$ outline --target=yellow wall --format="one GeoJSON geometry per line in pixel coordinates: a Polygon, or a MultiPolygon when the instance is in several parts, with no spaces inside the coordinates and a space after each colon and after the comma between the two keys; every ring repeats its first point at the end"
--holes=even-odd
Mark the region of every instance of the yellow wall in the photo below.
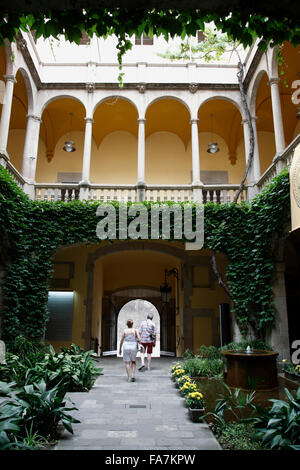
{"type": "Polygon", "coordinates": [[[98,183],[104,183],[111,184],[115,183],[122,184],[135,184],[137,180],[137,140],[135,136],[128,132],[122,131],[115,131],[104,137],[98,150],[94,147],[91,159],[91,182],[98,183]]]}
{"type": "Polygon", "coordinates": [[[202,345],[209,346],[213,344],[213,340],[212,331],[213,328],[212,323],[212,319],[209,317],[193,317],[193,350],[196,354],[197,349],[202,345]]]}
{"type": "MultiPolygon", "coordinates": [[[[230,303],[230,300],[218,283],[212,274],[213,284],[209,287],[193,287],[192,295],[190,297],[190,306],[194,311],[195,315],[199,309],[199,316],[195,316],[191,319],[193,323],[193,350],[195,354],[198,348],[203,344],[208,346],[213,344],[217,346],[214,341],[213,336],[213,332],[218,339],[219,337],[219,303],[230,303]],[[202,314],[200,309],[210,309],[214,312],[212,316],[202,314]],[[214,330],[217,324],[217,331],[214,330]]],[[[208,271],[209,266],[204,265],[199,269],[195,269],[194,280],[194,285],[199,286],[207,286],[208,280],[209,280],[208,271]]],[[[225,255],[217,254],[217,265],[219,270],[222,274],[223,279],[226,281],[225,273],[227,262],[225,255]]],[[[207,250],[202,250],[202,255],[210,256],[210,252],[207,250]]]]}
{"type": "Polygon", "coordinates": [[[275,157],[276,152],[274,134],[275,133],[263,131],[258,131],[258,142],[260,159],[261,175],[263,174],[272,163],[273,158],[275,157]]]}
{"type": "MultiPolygon", "coordinates": [[[[84,302],[86,298],[87,284],[88,279],[87,276],[86,267],[88,251],[91,251],[93,248],[88,249],[84,246],[68,248],[57,253],[54,259],[56,261],[74,262],[74,277],[70,282],[70,291],[74,291],[74,304],[72,330],[72,342],[84,348],[84,337],[86,312],[86,308],[84,302]]],[[[70,345],[70,341],[65,342],[59,341],[51,341],[55,349],[59,349],[60,346],[70,345]]],[[[67,289],[55,289],[58,290],[69,290],[67,289]]],[[[58,278],[61,275],[57,273],[58,278]]]]}

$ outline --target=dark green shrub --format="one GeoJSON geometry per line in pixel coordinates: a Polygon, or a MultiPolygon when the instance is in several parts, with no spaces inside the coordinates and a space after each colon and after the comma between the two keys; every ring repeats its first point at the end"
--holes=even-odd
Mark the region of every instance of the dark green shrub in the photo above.
{"type": "Polygon", "coordinates": [[[205,358],[210,359],[220,359],[223,357],[222,356],[218,348],[214,346],[208,346],[202,345],[198,350],[197,357],[203,359],[205,358]]]}
{"type": "Polygon", "coordinates": [[[249,411],[253,414],[255,409],[254,400],[256,393],[253,391],[248,393],[237,388],[232,390],[223,382],[224,392],[220,394],[213,412],[208,413],[207,416],[211,416],[213,419],[214,428],[221,428],[232,421],[240,423],[249,418],[249,411]]]}
{"type": "Polygon", "coordinates": [[[187,375],[191,377],[209,377],[218,376],[222,375],[223,371],[223,363],[222,359],[205,359],[194,358],[183,361],[182,367],[187,375]]]}
{"type": "Polygon", "coordinates": [[[46,384],[43,380],[38,383],[22,387],[24,388],[13,390],[12,386],[8,391],[6,384],[2,389],[0,383],[0,390],[9,398],[0,404],[0,416],[7,420],[10,417],[19,417],[15,430],[19,438],[24,438],[29,433],[36,433],[44,437],[57,438],[57,425],[61,422],[65,428],[71,433],[73,433],[72,424],[80,422],[66,412],[78,409],[74,407],[68,408],[64,399],[64,395],[57,385],[51,389],[47,390],[46,384]]]}
{"type": "Polygon", "coordinates": [[[265,450],[265,446],[262,444],[261,439],[257,436],[253,425],[244,423],[227,423],[221,428],[216,431],[216,435],[220,444],[224,450],[265,450]]]}
{"type": "Polygon", "coordinates": [[[189,359],[194,358],[194,354],[192,350],[188,349],[186,349],[183,354],[183,358],[185,359],[189,359]]]}
{"type": "Polygon", "coordinates": [[[93,356],[95,353],[91,351],[84,352],[79,348],[72,344],[71,348],[64,348],[63,352],[59,354],[55,353],[54,349],[50,345],[50,352],[45,357],[45,367],[48,372],[48,379],[50,384],[53,385],[60,383],[70,392],[79,391],[88,391],[92,386],[96,378],[97,377],[102,374],[102,368],[97,368],[94,361],[93,356]]]}
{"type": "Polygon", "coordinates": [[[288,401],[273,399],[268,400],[273,403],[271,409],[265,409],[258,405],[255,406],[255,410],[259,415],[251,419],[251,421],[257,431],[257,435],[262,438],[262,442],[270,448],[276,450],[300,450],[300,387],[298,387],[294,397],[285,387],[285,391],[288,401]]]}

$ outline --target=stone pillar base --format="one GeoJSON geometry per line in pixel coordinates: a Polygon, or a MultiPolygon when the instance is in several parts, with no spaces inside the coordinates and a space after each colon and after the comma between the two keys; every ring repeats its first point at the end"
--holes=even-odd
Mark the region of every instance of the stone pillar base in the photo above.
{"type": "Polygon", "coordinates": [[[35,200],[35,186],[33,182],[25,182],[23,186],[23,190],[28,196],[31,200],[35,200]]]}
{"type": "Polygon", "coordinates": [[[81,182],[80,185],[79,196],[79,200],[81,201],[90,199],[89,198],[90,187],[88,182],[81,182]]]}
{"type": "Polygon", "coordinates": [[[136,186],[136,200],[137,202],[141,202],[145,201],[146,197],[146,184],[143,182],[138,182],[136,186]]]}

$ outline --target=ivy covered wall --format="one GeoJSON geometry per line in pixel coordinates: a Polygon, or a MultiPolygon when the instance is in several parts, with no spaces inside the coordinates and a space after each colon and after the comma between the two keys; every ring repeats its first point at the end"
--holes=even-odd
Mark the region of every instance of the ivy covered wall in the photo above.
{"type": "MultiPolygon", "coordinates": [[[[6,273],[2,287],[3,296],[2,327],[2,336],[8,342],[21,333],[31,338],[35,338],[43,336],[48,316],[47,307],[48,288],[52,273],[52,260],[55,252],[59,247],[77,244],[101,243],[96,234],[96,227],[100,217],[95,216],[99,202],[76,201],[64,202],[32,201],[18,188],[4,168],[0,167],[0,216],[1,256],[0,263],[5,269],[6,273]]],[[[225,253],[229,260],[226,276],[229,287],[233,296],[233,310],[242,333],[246,334],[250,326],[258,337],[264,337],[266,331],[274,325],[274,309],[272,303],[272,289],[271,285],[276,251],[276,242],[282,235],[290,217],[289,198],[289,176],[287,170],[283,170],[251,203],[233,204],[221,204],[209,203],[205,205],[205,242],[204,247],[225,253]]],[[[120,204],[113,202],[117,212],[120,204]]],[[[147,208],[151,208],[151,203],[145,203],[147,208]]]]}

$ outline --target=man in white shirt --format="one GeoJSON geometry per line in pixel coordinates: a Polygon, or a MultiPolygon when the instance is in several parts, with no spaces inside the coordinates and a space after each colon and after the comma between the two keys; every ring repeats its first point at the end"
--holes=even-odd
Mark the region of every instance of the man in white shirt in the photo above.
{"type": "Polygon", "coordinates": [[[156,343],[156,339],[157,331],[155,323],[152,321],[153,317],[152,313],[147,314],[147,320],[142,321],[139,329],[139,333],[141,338],[141,344],[144,349],[140,352],[141,360],[141,365],[138,370],[141,371],[148,370],[149,372],[151,369],[151,356],[153,347],[155,347],[156,343]],[[147,370],[144,363],[144,354],[147,353],[147,370]]]}

